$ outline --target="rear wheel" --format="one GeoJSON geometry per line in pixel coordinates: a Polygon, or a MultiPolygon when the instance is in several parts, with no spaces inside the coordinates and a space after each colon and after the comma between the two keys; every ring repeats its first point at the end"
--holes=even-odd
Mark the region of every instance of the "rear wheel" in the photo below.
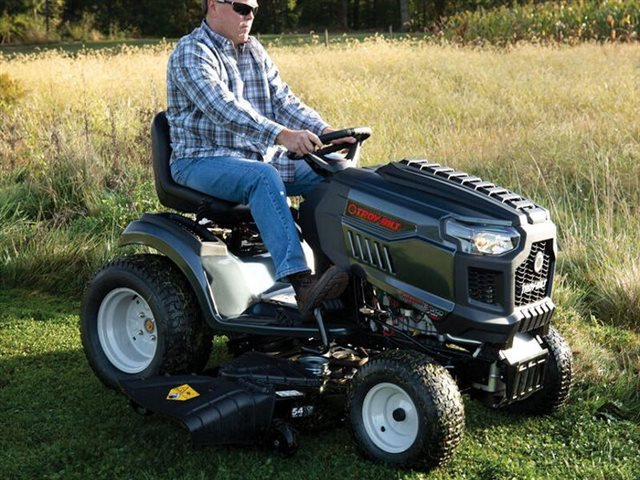
{"type": "Polygon", "coordinates": [[[89,285],[84,295],[80,327],[83,347],[90,365],[100,380],[109,387],[118,388],[120,380],[132,378],[145,378],[166,373],[198,372],[204,368],[211,352],[213,332],[205,323],[190,286],[181,272],[168,258],[156,255],[137,255],[114,260],[99,271],[89,285]]]}
{"type": "Polygon", "coordinates": [[[410,467],[432,468],[444,464],[451,456],[462,438],[464,427],[464,408],[457,385],[448,372],[429,357],[416,352],[395,350],[386,352],[371,361],[357,372],[352,384],[349,401],[349,414],[355,440],[364,454],[375,461],[410,467]]]}

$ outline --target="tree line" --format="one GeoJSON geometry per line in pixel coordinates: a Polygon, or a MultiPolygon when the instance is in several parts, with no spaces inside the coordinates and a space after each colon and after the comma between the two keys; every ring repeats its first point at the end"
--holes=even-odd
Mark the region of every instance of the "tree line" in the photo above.
{"type": "MultiPolygon", "coordinates": [[[[19,38],[18,29],[23,28],[38,28],[63,35],[78,29],[92,29],[104,35],[112,35],[123,32],[130,35],[177,37],[189,32],[202,16],[201,0],[0,0],[0,35],[10,36],[10,29],[14,28],[14,37],[19,38]]],[[[386,29],[390,26],[396,30],[421,31],[435,28],[444,18],[459,12],[519,3],[515,0],[260,0],[260,8],[254,23],[254,31],[260,33],[277,33],[328,29],[332,31],[377,30],[386,29]]]]}

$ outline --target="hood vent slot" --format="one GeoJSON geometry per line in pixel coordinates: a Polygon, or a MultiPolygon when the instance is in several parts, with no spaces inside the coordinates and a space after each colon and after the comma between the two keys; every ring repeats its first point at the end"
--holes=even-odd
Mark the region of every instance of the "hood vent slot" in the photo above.
{"type": "Polygon", "coordinates": [[[395,273],[392,262],[389,250],[387,246],[376,240],[371,239],[351,230],[346,230],[350,248],[353,257],[364,263],[375,267],[381,270],[391,273],[395,273]]]}

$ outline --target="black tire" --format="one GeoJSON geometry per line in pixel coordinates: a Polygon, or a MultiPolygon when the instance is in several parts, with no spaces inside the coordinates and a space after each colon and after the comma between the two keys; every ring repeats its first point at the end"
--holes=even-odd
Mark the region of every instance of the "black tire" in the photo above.
{"type": "Polygon", "coordinates": [[[543,347],[549,351],[548,366],[542,390],[521,401],[506,406],[505,410],[514,413],[541,415],[550,415],[558,411],[569,399],[573,378],[573,357],[570,347],[558,331],[552,327],[546,335],[542,337],[543,347]]]}
{"type": "Polygon", "coordinates": [[[374,461],[405,467],[428,469],[443,465],[449,460],[462,438],[465,420],[463,403],[458,387],[448,371],[427,356],[413,351],[392,350],[385,352],[372,360],[358,371],[351,384],[348,400],[348,412],[355,442],[365,455],[374,461]],[[369,413],[376,413],[376,405],[384,405],[387,413],[376,418],[385,417],[379,422],[365,418],[369,413]],[[407,411],[396,406],[409,405],[407,411]],[[386,392],[393,394],[385,398],[386,392]],[[406,403],[407,397],[412,402],[406,403]]]}
{"type": "Polygon", "coordinates": [[[190,286],[182,273],[167,257],[145,254],[119,258],[109,263],[99,271],[88,285],[83,298],[80,323],[81,339],[87,360],[97,376],[108,387],[118,389],[120,381],[126,379],[145,378],[165,374],[200,372],[206,364],[211,353],[213,333],[209,326],[205,323],[197,301],[190,286]],[[128,323],[134,302],[151,312],[140,330],[141,338],[146,332],[147,356],[140,359],[139,367],[126,364],[118,365],[118,360],[130,358],[123,354],[106,352],[105,347],[112,352],[132,351],[131,358],[138,354],[134,347],[114,350],[121,345],[134,345],[125,334],[128,330],[128,323]],[[99,311],[104,302],[105,309],[110,305],[118,305],[108,317],[103,313],[99,325],[99,311]],[[109,318],[110,332],[117,330],[122,336],[106,334],[104,318],[109,318]],[[120,315],[126,310],[127,315],[120,315]]]}

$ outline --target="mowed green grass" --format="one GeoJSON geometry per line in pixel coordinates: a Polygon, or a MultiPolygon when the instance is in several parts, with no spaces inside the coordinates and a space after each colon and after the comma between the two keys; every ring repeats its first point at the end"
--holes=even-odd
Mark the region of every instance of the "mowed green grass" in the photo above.
{"type": "MultiPolygon", "coordinates": [[[[0,437],[0,478],[15,479],[129,478],[136,479],[328,479],[544,479],[637,479],[640,471],[640,428],[637,423],[619,417],[607,405],[616,398],[606,386],[590,384],[580,377],[570,404],[559,414],[549,418],[531,418],[492,411],[465,396],[466,430],[464,439],[452,462],[444,468],[428,473],[400,470],[373,464],[361,458],[351,440],[347,426],[334,427],[326,431],[303,434],[299,452],[293,458],[285,459],[258,447],[213,447],[193,449],[186,431],[165,418],[139,416],[130,409],[124,396],[102,386],[89,368],[80,345],[78,327],[78,304],[42,294],[18,290],[0,291],[0,415],[3,433],[0,437]]],[[[216,338],[215,344],[218,355],[224,351],[223,338],[216,338]]],[[[570,333],[572,323],[561,323],[561,327],[570,333]]]]}

